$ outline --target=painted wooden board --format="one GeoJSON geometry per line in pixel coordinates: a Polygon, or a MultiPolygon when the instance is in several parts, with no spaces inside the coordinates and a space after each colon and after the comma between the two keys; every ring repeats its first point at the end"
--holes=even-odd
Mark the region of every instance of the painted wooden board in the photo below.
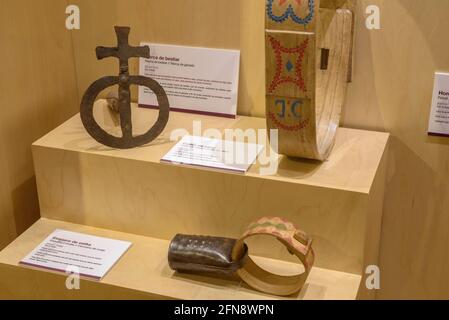
{"type": "MultiPolygon", "coordinates": [[[[303,1],[267,0],[266,27],[266,115],[268,128],[279,131],[278,152],[288,156],[324,160],[328,158],[334,144],[342,107],[344,102],[351,61],[353,26],[353,13],[347,9],[319,9],[319,1],[310,0],[306,7],[303,1]],[[310,18],[298,18],[308,14],[310,18]]],[[[334,6],[328,3],[328,7],[334,6]]]]}

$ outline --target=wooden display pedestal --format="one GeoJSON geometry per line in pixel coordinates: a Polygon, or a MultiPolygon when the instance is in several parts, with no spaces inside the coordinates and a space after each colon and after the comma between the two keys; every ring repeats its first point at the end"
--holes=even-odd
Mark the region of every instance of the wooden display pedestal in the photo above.
{"type": "MultiPolygon", "coordinates": [[[[128,150],[115,150],[99,145],[85,131],[77,115],[35,143],[33,149],[42,219],[0,254],[0,286],[14,297],[71,298],[85,298],[118,297],[122,298],[237,299],[272,298],[249,289],[238,281],[212,279],[199,276],[181,276],[170,271],[166,260],[168,241],[178,233],[233,237],[237,239],[250,222],[264,216],[281,216],[290,220],[314,238],[316,263],[308,284],[296,298],[334,299],[374,298],[374,294],[365,290],[363,277],[366,266],[377,265],[385,179],[386,150],[389,134],[339,128],[336,144],[329,160],[323,163],[281,158],[273,175],[260,175],[260,165],[256,164],[244,175],[160,163],[160,158],[176,144],[170,141],[170,133],[175,129],[184,128],[192,132],[192,121],[201,121],[202,129],[265,129],[265,119],[242,117],[227,119],[178,113],[172,113],[168,126],[161,137],[149,146],[128,150]],[[74,230],[132,241],[134,246],[101,283],[84,282],[88,290],[75,293],[65,290],[65,275],[56,275],[18,267],[19,260],[56,228],[74,230]]],[[[263,239],[250,242],[250,254],[263,257],[270,269],[291,265],[295,260],[284,252],[279,244],[263,239]]],[[[157,117],[157,111],[133,108],[133,119],[136,130],[146,130],[157,117]]],[[[96,104],[97,119],[107,125],[115,124],[103,100],[96,104]]]]}
{"type": "MultiPolygon", "coordinates": [[[[252,300],[278,299],[253,290],[237,279],[214,278],[201,276],[176,274],[170,269],[166,260],[169,241],[72,224],[43,218],[0,254],[0,298],[39,299],[177,299],[252,300]],[[16,266],[19,261],[56,229],[61,229],[133,242],[133,246],[129,250],[101,282],[81,281],[80,290],[66,290],[66,275],[62,274],[45,272],[16,266]]],[[[308,281],[300,294],[287,299],[355,299],[360,282],[360,276],[318,268],[314,268],[309,277],[308,281]]],[[[261,258],[256,261],[280,273],[287,271],[292,268],[291,263],[276,261],[261,258]]]]}

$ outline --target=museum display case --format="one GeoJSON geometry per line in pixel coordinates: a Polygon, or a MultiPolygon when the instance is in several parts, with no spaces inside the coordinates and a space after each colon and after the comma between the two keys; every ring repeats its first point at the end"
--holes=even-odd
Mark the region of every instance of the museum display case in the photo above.
{"type": "Polygon", "coordinates": [[[0,193],[0,299],[94,300],[98,299],[149,300],[330,300],[449,299],[446,269],[449,259],[446,255],[449,217],[448,149],[449,123],[449,45],[438,38],[446,36],[449,4],[436,0],[432,6],[417,0],[227,0],[114,0],[93,2],[86,0],[36,2],[0,0],[0,35],[9,43],[0,56],[5,62],[2,95],[0,173],[4,186],[0,193]],[[25,19],[33,11],[38,25],[18,25],[7,11],[25,19]]]}

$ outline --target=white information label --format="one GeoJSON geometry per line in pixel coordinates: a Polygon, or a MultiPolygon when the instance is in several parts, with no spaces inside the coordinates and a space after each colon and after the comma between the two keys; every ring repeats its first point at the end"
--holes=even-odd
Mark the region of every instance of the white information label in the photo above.
{"type": "MultiPolygon", "coordinates": [[[[140,58],[140,75],[150,77],[157,81],[165,90],[169,99],[171,110],[235,118],[237,110],[238,84],[239,76],[240,51],[232,50],[202,48],[146,43],[140,44],[150,46],[150,59],[140,58]]],[[[139,98],[138,102],[140,106],[154,107],[158,106],[156,95],[149,89],[144,87],[139,87],[139,98]]]]}
{"type": "Polygon", "coordinates": [[[258,156],[263,149],[262,145],[244,143],[193,136],[185,136],[170,152],[161,159],[162,162],[199,166],[209,168],[219,169],[233,171],[242,173],[246,172],[249,168],[256,160],[258,156]]]}
{"type": "Polygon", "coordinates": [[[432,104],[429,127],[429,135],[442,136],[449,137],[449,73],[435,73],[435,79],[434,88],[432,104]]]}
{"type": "Polygon", "coordinates": [[[26,266],[54,271],[62,272],[79,270],[79,276],[97,280],[101,280],[106,274],[130,247],[132,243],[88,235],[61,230],[56,230],[26,257],[19,263],[26,266]]]}

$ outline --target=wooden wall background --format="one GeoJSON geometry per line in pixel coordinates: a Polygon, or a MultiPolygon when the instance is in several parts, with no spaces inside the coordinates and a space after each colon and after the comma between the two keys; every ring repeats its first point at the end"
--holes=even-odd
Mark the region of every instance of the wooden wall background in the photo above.
{"type": "Polygon", "coordinates": [[[65,1],[43,0],[0,0],[0,61],[1,65],[0,80],[0,248],[2,248],[30,226],[39,216],[38,202],[30,147],[31,143],[77,112],[78,96],[71,36],[65,29],[65,1]]]}
{"type": "MultiPolygon", "coordinates": [[[[2,46],[0,55],[3,66],[1,80],[0,177],[3,184],[0,190],[0,245],[6,244],[38,216],[38,211],[29,143],[77,111],[79,97],[91,82],[106,74],[117,74],[117,64],[114,60],[96,61],[94,51],[95,45],[111,45],[115,43],[113,24],[132,26],[131,42],[136,43],[142,40],[166,43],[242,49],[239,107],[239,114],[259,116],[264,115],[264,0],[0,0],[0,34],[2,46]],[[81,30],[70,32],[64,28],[65,7],[68,3],[79,5],[81,10],[81,30]]],[[[387,191],[385,204],[381,255],[382,285],[378,298],[449,298],[449,196],[449,139],[426,137],[434,71],[449,71],[449,43],[446,38],[449,28],[449,0],[358,0],[355,71],[343,117],[343,126],[392,132],[387,191]],[[364,9],[373,3],[381,8],[382,30],[370,31],[365,28],[364,9]]]]}

